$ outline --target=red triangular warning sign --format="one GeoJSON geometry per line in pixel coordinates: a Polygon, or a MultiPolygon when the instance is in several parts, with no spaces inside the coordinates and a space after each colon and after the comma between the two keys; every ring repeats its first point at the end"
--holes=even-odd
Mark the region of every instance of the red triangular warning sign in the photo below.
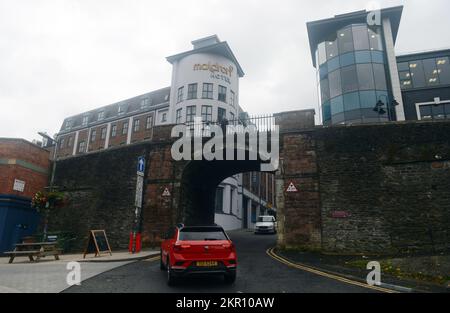
{"type": "Polygon", "coordinates": [[[170,196],[171,194],[168,188],[165,188],[164,192],[163,192],[162,196],[170,196]]]}
{"type": "Polygon", "coordinates": [[[296,186],[295,186],[293,182],[290,182],[289,186],[286,191],[286,192],[295,193],[293,192],[298,192],[298,190],[296,186]]]}

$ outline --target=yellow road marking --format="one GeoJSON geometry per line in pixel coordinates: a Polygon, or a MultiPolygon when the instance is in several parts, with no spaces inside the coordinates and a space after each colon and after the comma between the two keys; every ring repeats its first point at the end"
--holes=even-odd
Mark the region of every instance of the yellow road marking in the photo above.
{"type": "Polygon", "coordinates": [[[372,286],[353,280],[348,279],[343,277],[321,271],[305,265],[291,262],[285,258],[281,257],[274,252],[274,248],[270,248],[266,250],[267,255],[280,262],[286,265],[308,272],[325,277],[349,284],[358,286],[386,293],[399,293],[396,291],[376,286],[372,286]]]}

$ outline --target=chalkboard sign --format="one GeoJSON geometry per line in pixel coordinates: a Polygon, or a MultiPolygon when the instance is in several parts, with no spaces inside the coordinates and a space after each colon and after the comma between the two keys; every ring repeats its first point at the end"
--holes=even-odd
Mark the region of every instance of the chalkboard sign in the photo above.
{"type": "Polygon", "coordinates": [[[112,255],[109,243],[106,234],[104,230],[90,230],[88,236],[88,241],[87,246],[84,253],[83,257],[84,259],[86,255],[91,253],[95,253],[95,256],[100,256],[101,253],[106,253],[106,252],[112,255]]]}

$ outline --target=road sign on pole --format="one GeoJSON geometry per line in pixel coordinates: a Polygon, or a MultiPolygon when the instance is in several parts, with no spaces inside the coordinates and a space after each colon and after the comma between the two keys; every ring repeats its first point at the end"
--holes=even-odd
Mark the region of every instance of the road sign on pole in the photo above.
{"type": "Polygon", "coordinates": [[[144,179],[144,177],[139,175],[137,177],[136,189],[135,202],[135,206],[138,208],[142,208],[143,189],[144,179]]]}
{"type": "Polygon", "coordinates": [[[144,175],[145,169],[145,157],[143,156],[139,157],[138,158],[137,171],[138,175],[144,175]]]}

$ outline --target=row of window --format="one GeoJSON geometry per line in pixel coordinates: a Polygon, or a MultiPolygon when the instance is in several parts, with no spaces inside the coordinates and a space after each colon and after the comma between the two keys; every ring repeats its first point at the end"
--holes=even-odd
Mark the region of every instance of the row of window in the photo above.
{"type": "MultiPolygon", "coordinates": [[[[213,107],[208,105],[201,105],[201,117],[203,122],[212,122],[213,120],[212,111],[213,113],[213,107]]],[[[185,122],[190,123],[194,122],[194,119],[197,115],[197,108],[194,104],[193,106],[186,106],[186,113],[185,122]]],[[[220,122],[226,118],[226,109],[219,107],[217,113],[217,118],[216,120],[220,122]]],[[[176,124],[180,124],[183,123],[182,116],[183,118],[183,109],[181,108],[176,111],[176,124]]],[[[229,112],[230,116],[230,120],[234,120],[235,116],[233,112],[229,112]]]]}
{"type": "Polygon", "coordinates": [[[348,53],[334,58],[323,64],[319,68],[319,75],[322,80],[329,73],[334,71],[339,68],[344,67],[355,64],[365,64],[370,63],[385,64],[384,53],[379,51],[359,51],[355,52],[348,53]]]}
{"type": "MultiPolygon", "coordinates": [[[[214,89],[214,85],[211,83],[203,83],[202,94],[202,99],[213,99],[214,89]]],[[[187,96],[186,100],[192,100],[197,99],[198,95],[198,83],[188,84],[187,96]]],[[[220,85],[218,87],[218,101],[227,103],[227,87],[220,85]]],[[[177,97],[177,104],[185,100],[184,91],[185,87],[183,86],[178,88],[177,97]]],[[[233,108],[235,105],[235,94],[231,89],[230,91],[229,103],[233,108]]]]}
{"type": "Polygon", "coordinates": [[[370,90],[379,90],[383,91],[387,90],[387,83],[384,65],[380,64],[372,64],[358,64],[345,67],[334,71],[328,74],[326,78],[320,81],[320,86],[321,102],[322,104],[334,98],[350,92],[370,90]]]}
{"type": "Polygon", "coordinates": [[[449,57],[442,57],[440,58],[433,58],[408,62],[398,63],[399,76],[401,84],[401,88],[404,89],[418,88],[432,86],[450,84],[450,63],[449,57]]]}
{"type": "Polygon", "coordinates": [[[327,120],[325,120],[323,124],[326,126],[341,124],[353,124],[370,123],[374,123],[385,122],[389,121],[389,116],[387,112],[383,114],[378,113],[373,111],[373,109],[359,109],[357,110],[347,111],[332,116],[327,120]]]}
{"type": "Polygon", "coordinates": [[[386,91],[371,91],[364,91],[348,93],[341,96],[336,97],[330,100],[323,103],[322,107],[323,121],[331,120],[332,116],[353,111],[362,109],[363,110],[367,109],[368,111],[372,111],[367,113],[367,117],[376,117],[379,113],[373,111],[373,110],[380,99],[385,105],[389,103],[389,99],[388,95],[386,91]]]}
{"type": "Polygon", "coordinates": [[[432,105],[422,105],[419,107],[420,113],[420,118],[423,120],[433,120],[446,119],[450,119],[450,103],[446,103],[448,104],[432,105]]]}
{"type": "MultiPolygon", "coordinates": [[[[145,131],[151,129],[153,125],[153,115],[146,117],[145,131]]],[[[135,119],[133,122],[133,132],[139,132],[141,127],[140,123],[140,119],[135,119]]],[[[122,124],[121,135],[128,135],[129,122],[127,121],[122,124]]],[[[97,138],[97,129],[92,129],[90,133],[90,142],[95,142],[97,138]]],[[[117,136],[118,127],[116,124],[111,126],[111,130],[110,137],[113,138],[117,136]]],[[[107,133],[107,127],[100,128],[100,139],[105,141],[107,133]]],[[[73,143],[72,135],[70,136],[65,147],[71,147],[73,143]]],[[[65,138],[61,138],[59,142],[59,149],[64,148],[65,138]]]]}
{"type": "Polygon", "coordinates": [[[321,65],[327,61],[332,59],[339,55],[349,52],[361,50],[378,51],[382,51],[383,49],[381,33],[381,27],[376,27],[372,28],[364,24],[355,24],[346,27],[334,33],[325,41],[318,45],[317,54],[318,64],[321,65]]]}
{"type": "MultiPolygon", "coordinates": [[[[102,109],[95,113],[93,113],[85,114],[82,118],[81,126],[86,126],[90,123],[90,118],[92,123],[93,121],[91,117],[96,115],[96,117],[95,121],[100,121],[104,120],[106,116],[104,111],[106,110],[102,109]]],[[[140,109],[142,110],[147,108],[150,106],[151,102],[149,97],[145,97],[140,100],[140,109]]],[[[118,114],[120,115],[124,113],[125,113],[127,104],[123,103],[118,106],[118,114]]],[[[73,120],[67,120],[66,122],[65,129],[69,129],[73,127],[73,120]]],[[[168,98],[168,94],[165,99],[166,101],[168,98]]]]}

